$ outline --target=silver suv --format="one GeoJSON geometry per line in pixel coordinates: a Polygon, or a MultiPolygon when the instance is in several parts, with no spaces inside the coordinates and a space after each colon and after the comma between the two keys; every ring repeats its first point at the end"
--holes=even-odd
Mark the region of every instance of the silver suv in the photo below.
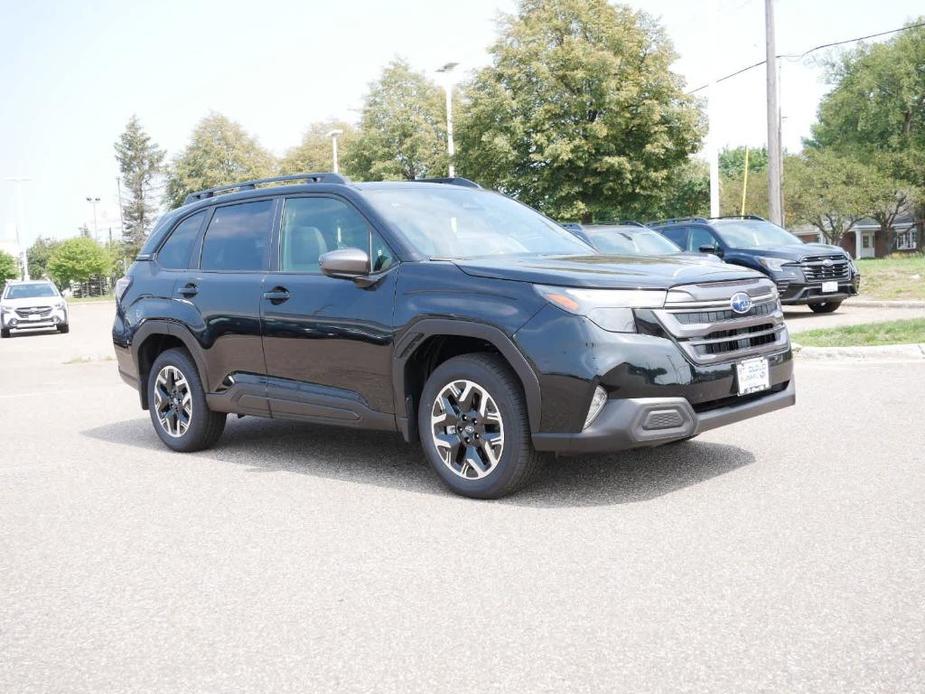
{"type": "Polygon", "coordinates": [[[30,330],[56,328],[60,333],[67,333],[69,329],[68,308],[67,303],[54,284],[46,280],[36,281],[7,281],[0,298],[0,337],[9,338],[12,330],[30,330]]]}

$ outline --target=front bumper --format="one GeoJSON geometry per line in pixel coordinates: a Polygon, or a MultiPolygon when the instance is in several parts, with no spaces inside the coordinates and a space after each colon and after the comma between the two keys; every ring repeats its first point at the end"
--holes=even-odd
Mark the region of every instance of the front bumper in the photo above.
{"type": "Polygon", "coordinates": [[[773,278],[777,286],[781,303],[787,305],[796,305],[829,302],[840,302],[858,294],[860,282],[860,275],[856,274],[849,280],[840,280],[838,284],[838,292],[822,293],[822,284],[818,282],[807,282],[803,280],[796,280],[780,277],[773,278]]]}
{"type": "Polygon", "coordinates": [[[54,309],[49,316],[34,320],[28,318],[24,318],[13,312],[5,312],[0,319],[0,324],[3,328],[13,330],[35,330],[56,328],[60,325],[64,325],[68,323],[67,309],[54,309]]]}
{"type": "Polygon", "coordinates": [[[597,418],[587,429],[579,433],[533,433],[533,445],[538,450],[574,454],[610,452],[659,445],[685,439],[715,428],[787,407],[795,404],[795,383],[792,377],[774,390],[742,397],[727,404],[698,412],[684,397],[664,397],[611,399],[597,418]]]}

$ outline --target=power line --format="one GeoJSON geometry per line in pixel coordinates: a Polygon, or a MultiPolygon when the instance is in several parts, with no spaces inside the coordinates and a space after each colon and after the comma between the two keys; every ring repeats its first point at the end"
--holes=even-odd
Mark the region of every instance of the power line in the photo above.
{"type": "MultiPolygon", "coordinates": [[[[829,48],[888,35],[915,28],[925,27],[925,21],[891,30],[876,33],[840,41],[823,44],[809,49],[800,54],[782,54],[776,55],[776,58],[790,59],[801,59],[814,52],[825,48],[829,48]]],[[[757,67],[764,65],[767,60],[761,60],[696,88],[687,93],[693,94],[706,88],[711,84],[725,81],[757,67]]]]}

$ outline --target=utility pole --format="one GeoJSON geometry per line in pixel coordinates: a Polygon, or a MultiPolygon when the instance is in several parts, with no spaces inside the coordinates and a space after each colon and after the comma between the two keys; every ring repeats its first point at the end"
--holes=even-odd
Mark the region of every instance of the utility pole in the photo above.
{"type": "Polygon", "coordinates": [[[444,75],[443,85],[445,90],[446,102],[447,132],[448,174],[450,178],[455,177],[455,146],[453,134],[452,109],[452,94],[454,85],[450,73],[457,67],[458,63],[450,61],[436,71],[444,75]]]}
{"type": "Polygon", "coordinates": [[[17,207],[16,230],[16,241],[20,254],[20,260],[23,280],[30,280],[28,265],[27,250],[25,244],[24,215],[24,206],[22,192],[22,183],[31,181],[31,179],[26,177],[12,177],[5,180],[12,182],[16,185],[16,203],[17,207]]]}
{"type": "Polygon", "coordinates": [[[773,0],[765,0],[766,29],[767,121],[768,143],[769,208],[770,222],[781,226],[783,222],[781,196],[781,153],[777,77],[777,64],[774,29],[773,0]]]}
{"type": "Polygon", "coordinates": [[[344,133],[342,129],[333,129],[327,133],[327,136],[331,138],[332,142],[333,173],[339,173],[339,168],[338,155],[337,138],[344,133]]]}
{"type": "Polygon", "coordinates": [[[125,226],[123,209],[122,202],[121,181],[121,177],[116,177],[117,184],[118,200],[118,204],[120,216],[120,229],[121,235],[124,241],[125,230],[125,226]]]}

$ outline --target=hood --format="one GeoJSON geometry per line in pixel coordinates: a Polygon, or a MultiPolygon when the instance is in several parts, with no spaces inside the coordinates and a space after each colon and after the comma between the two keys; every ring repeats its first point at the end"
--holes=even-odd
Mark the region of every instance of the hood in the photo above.
{"type": "Polygon", "coordinates": [[[64,297],[33,297],[31,298],[21,298],[11,299],[7,298],[0,300],[0,304],[4,307],[14,309],[28,307],[51,307],[60,302],[65,302],[64,297]]]}
{"type": "Polygon", "coordinates": [[[797,261],[816,256],[835,256],[848,257],[846,252],[841,247],[822,243],[797,243],[785,245],[745,249],[732,249],[733,252],[746,253],[750,255],[780,258],[797,261]]]}
{"type": "Polygon", "coordinates": [[[673,256],[612,256],[600,255],[578,256],[496,256],[452,261],[464,272],[473,276],[570,287],[664,289],[683,284],[763,277],[760,273],[737,266],[708,262],[679,255],[673,256]]]}

